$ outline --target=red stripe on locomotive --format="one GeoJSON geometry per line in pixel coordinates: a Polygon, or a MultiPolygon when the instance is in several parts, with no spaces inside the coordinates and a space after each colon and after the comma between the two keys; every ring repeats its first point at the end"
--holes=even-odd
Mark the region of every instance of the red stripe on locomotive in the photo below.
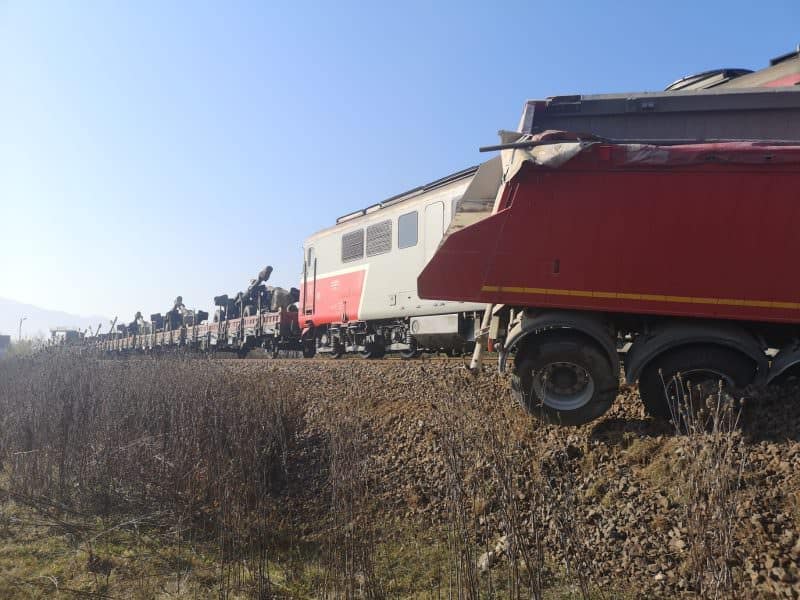
{"type": "Polygon", "coordinates": [[[311,320],[317,326],[333,323],[359,320],[359,308],[361,304],[366,278],[367,268],[328,276],[323,275],[317,277],[316,282],[310,280],[301,286],[300,307],[305,310],[305,321],[311,320]]]}

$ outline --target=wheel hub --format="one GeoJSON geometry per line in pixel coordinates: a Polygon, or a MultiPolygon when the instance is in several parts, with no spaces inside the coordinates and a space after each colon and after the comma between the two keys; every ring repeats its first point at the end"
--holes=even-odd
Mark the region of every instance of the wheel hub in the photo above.
{"type": "Polygon", "coordinates": [[[533,385],[536,395],[545,406],[562,411],[576,410],[589,402],[594,394],[594,382],[589,372],[579,364],[568,362],[554,362],[533,373],[533,385]]]}

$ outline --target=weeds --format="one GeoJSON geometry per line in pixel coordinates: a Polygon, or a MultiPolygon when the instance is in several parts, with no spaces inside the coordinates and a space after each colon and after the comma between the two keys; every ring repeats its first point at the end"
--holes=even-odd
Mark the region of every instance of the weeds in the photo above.
{"type": "Polygon", "coordinates": [[[375,572],[375,558],[378,548],[375,538],[375,528],[370,518],[370,500],[372,496],[369,483],[367,466],[368,454],[362,444],[364,435],[361,422],[352,410],[332,411],[330,417],[329,450],[330,454],[331,524],[327,537],[324,558],[330,580],[322,591],[325,597],[352,599],[357,598],[377,599],[385,596],[382,581],[375,572]]]}
{"type": "Polygon", "coordinates": [[[487,400],[467,391],[462,397],[448,396],[440,411],[441,445],[446,466],[447,521],[450,579],[448,586],[450,597],[469,599],[496,596],[540,599],[558,580],[554,572],[563,569],[569,586],[582,598],[591,598],[592,578],[589,558],[590,552],[582,535],[580,510],[569,453],[565,450],[552,450],[552,440],[545,437],[554,429],[545,425],[531,431],[532,421],[520,419],[519,410],[505,399],[487,405],[487,400]],[[480,516],[488,510],[475,510],[474,498],[485,498],[482,504],[490,506],[497,521],[480,516]],[[500,578],[495,577],[492,567],[499,563],[500,578]]]}
{"type": "Polygon", "coordinates": [[[617,576],[648,582],[632,594],[677,588],[709,599],[741,596],[742,533],[737,517],[744,471],[750,463],[738,426],[738,413],[721,389],[679,420],[678,436],[667,437],[661,427],[648,431],[652,439],[625,429],[617,436],[537,424],[509,401],[504,381],[486,376],[479,384],[458,370],[441,370],[432,377],[422,369],[399,362],[400,377],[413,378],[409,391],[393,391],[384,399],[359,383],[367,373],[366,363],[337,364],[321,376],[259,365],[245,374],[221,362],[170,358],[110,361],[49,350],[34,356],[0,361],[0,545],[24,527],[27,547],[38,556],[69,556],[84,577],[62,582],[57,571],[38,569],[21,557],[12,585],[0,580],[0,596],[21,588],[36,594],[55,585],[95,596],[113,596],[123,589],[128,597],[216,597],[435,598],[587,598],[618,597],[617,576]],[[136,568],[135,556],[151,556],[155,574],[136,568]],[[52,550],[39,540],[56,535],[52,550]]]}
{"type": "Polygon", "coordinates": [[[249,590],[260,598],[270,595],[269,560],[275,533],[271,520],[290,479],[287,456],[303,415],[293,386],[277,378],[235,379],[212,363],[181,360],[146,360],[111,362],[56,352],[0,362],[0,451],[8,489],[13,499],[34,508],[54,525],[69,529],[69,515],[98,515],[103,521],[100,531],[86,530],[73,531],[83,538],[90,571],[109,579],[110,568],[92,544],[110,530],[151,526],[189,547],[201,544],[215,547],[220,557],[218,576],[222,598],[237,589],[249,590]]]}
{"type": "MultiPolygon", "coordinates": [[[[706,598],[741,598],[741,582],[742,562],[735,534],[739,522],[737,508],[748,460],[747,447],[739,428],[740,412],[733,399],[720,382],[715,390],[693,385],[677,374],[669,387],[677,392],[668,399],[675,429],[682,442],[678,450],[684,465],[682,483],[685,500],[684,509],[686,536],[686,556],[682,570],[689,583],[688,587],[706,598]]],[[[678,537],[676,547],[683,548],[684,542],[678,537]]]]}

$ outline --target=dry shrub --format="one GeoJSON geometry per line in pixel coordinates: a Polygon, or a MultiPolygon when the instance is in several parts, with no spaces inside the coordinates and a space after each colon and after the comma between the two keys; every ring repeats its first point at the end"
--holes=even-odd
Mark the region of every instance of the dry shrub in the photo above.
{"type": "Polygon", "coordinates": [[[288,454],[302,419],[301,404],[291,383],[276,376],[237,378],[212,362],[174,359],[141,359],[119,362],[53,351],[0,362],[0,455],[10,495],[58,521],[61,513],[99,515],[127,526],[149,525],[167,530],[190,543],[198,541],[214,545],[221,559],[219,576],[224,590],[244,588],[264,598],[269,593],[268,554],[276,533],[271,515],[278,509],[289,480],[288,454]]]}
{"type": "Polygon", "coordinates": [[[326,580],[319,594],[327,598],[382,598],[386,595],[381,578],[377,576],[375,568],[375,557],[378,550],[376,525],[372,519],[371,503],[372,493],[369,478],[369,453],[364,443],[365,434],[362,420],[350,406],[338,405],[329,414],[330,429],[328,434],[329,462],[330,467],[329,480],[331,497],[330,504],[330,523],[326,537],[323,557],[326,580]]]}
{"type": "Polygon", "coordinates": [[[585,540],[575,487],[573,462],[565,430],[560,431],[524,417],[519,407],[506,397],[489,400],[472,386],[458,379],[448,382],[437,412],[441,434],[439,443],[446,467],[448,549],[449,553],[449,596],[468,599],[499,595],[511,598],[543,598],[546,590],[553,587],[556,577],[553,568],[565,571],[567,586],[583,598],[589,598],[592,587],[590,563],[591,550],[585,540]]]}
{"type": "Polygon", "coordinates": [[[746,470],[748,466],[748,449],[739,427],[740,413],[732,396],[724,391],[721,382],[716,390],[692,386],[677,375],[672,389],[677,389],[677,397],[670,398],[673,420],[680,444],[676,452],[682,464],[680,484],[683,489],[683,507],[686,545],[682,570],[688,582],[688,587],[704,598],[731,598],[744,597],[742,581],[742,556],[736,537],[736,531],[740,521],[738,508],[746,470]]]}
{"type": "Polygon", "coordinates": [[[441,436],[439,446],[442,450],[446,469],[447,544],[448,554],[448,596],[468,600],[477,600],[482,595],[477,563],[481,536],[480,525],[476,515],[487,512],[486,500],[477,493],[473,468],[476,460],[472,452],[476,441],[469,435],[475,433],[469,426],[469,413],[453,397],[449,397],[443,404],[439,413],[441,436]],[[480,506],[473,506],[473,499],[477,499],[480,506]]]}

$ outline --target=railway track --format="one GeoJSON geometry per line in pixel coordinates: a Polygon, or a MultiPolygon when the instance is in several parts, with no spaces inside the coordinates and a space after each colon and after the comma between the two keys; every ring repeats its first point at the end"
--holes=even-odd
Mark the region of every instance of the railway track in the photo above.
{"type": "MultiPolygon", "coordinates": [[[[404,359],[399,356],[387,356],[380,359],[365,359],[355,355],[351,356],[346,356],[336,359],[326,356],[318,356],[309,359],[298,356],[280,356],[276,358],[266,355],[262,356],[252,356],[241,358],[235,356],[227,357],[217,356],[212,359],[234,363],[255,363],[260,361],[269,362],[273,361],[286,362],[295,362],[309,365],[325,363],[356,362],[366,364],[387,364],[404,363],[408,364],[447,363],[469,363],[469,356],[446,357],[442,356],[429,356],[425,355],[412,359],[404,359]]],[[[486,361],[490,363],[496,356],[490,355],[486,361]]],[[[197,355],[198,358],[204,358],[204,355],[197,355]]]]}
{"type": "MultiPolygon", "coordinates": [[[[178,356],[231,363],[249,364],[261,362],[295,362],[307,365],[349,362],[368,364],[398,364],[462,363],[466,365],[470,362],[470,355],[448,356],[424,354],[412,359],[405,359],[398,355],[387,355],[378,359],[367,359],[355,354],[345,355],[337,358],[327,355],[318,355],[312,358],[303,358],[301,352],[281,353],[277,358],[266,352],[253,351],[249,356],[241,358],[233,352],[219,352],[212,354],[182,351],[178,349],[159,353],[108,354],[112,357],[120,358],[149,356],[158,357],[173,357],[178,356]]],[[[485,363],[491,363],[497,360],[497,353],[490,353],[485,355],[485,363]]]]}

